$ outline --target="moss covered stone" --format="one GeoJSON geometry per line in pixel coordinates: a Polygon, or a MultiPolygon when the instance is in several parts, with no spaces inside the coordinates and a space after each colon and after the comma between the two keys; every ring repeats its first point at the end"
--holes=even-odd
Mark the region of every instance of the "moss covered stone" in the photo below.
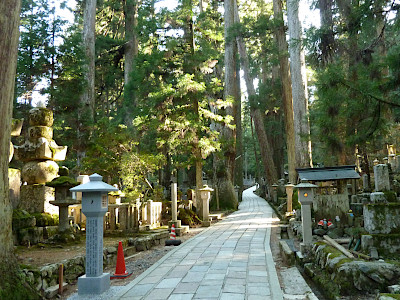
{"type": "Polygon", "coordinates": [[[46,186],[54,187],[65,186],[69,187],[73,187],[79,184],[77,181],[72,178],[68,176],[61,176],[56,178],[51,181],[46,183],[46,186]]]}
{"type": "Polygon", "coordinates": [[[53,112],[50,110],[46,108],[41,108],[35,107],[37,108],[32,108],[29,112],[29,124],[32,126],[49,126],[49,127],[53,125],[53,112]]]}

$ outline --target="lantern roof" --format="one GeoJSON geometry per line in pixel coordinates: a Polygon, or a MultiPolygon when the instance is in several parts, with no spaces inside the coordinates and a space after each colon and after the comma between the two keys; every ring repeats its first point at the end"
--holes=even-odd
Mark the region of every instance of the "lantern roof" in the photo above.
{"type": "Polygon", "coordinates": [[[207,191],[211,192],[215,190],[209,187],[207,186],[209,185],[203,185],[205,186],[201,189],[198,190],[201,191],[207,191]]]}
{"type": "Polygon", "coordinates": [[[300,189],[301,187],[302,189],[307,188],[311,189],[312,188],[316,188],[319,186],[310,183],[304,180],[301,180],[303,181],[299,184],[293,187],[300,189]]]}
{"type": "Polygon", "coordinates": [[[89,182],[82,184],[70,189],[70,191],[75,192],[101,192],[118,191],[118,188],[117,188],[106,183],[102,181],[102,176],[96,173],[90,176],[89,177],[89,182]]]}

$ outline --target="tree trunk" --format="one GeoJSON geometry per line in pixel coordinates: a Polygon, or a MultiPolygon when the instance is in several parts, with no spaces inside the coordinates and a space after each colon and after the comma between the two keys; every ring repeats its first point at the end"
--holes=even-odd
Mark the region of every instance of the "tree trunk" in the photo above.
{"type": "Polygon", "coordinates": [[[85,56],[86,62],[84,78],[86,82],[86,86],[80,99],[80,108],[78,112],[79,125],[78,128],[78,142],[79,144],[77,154],[77,165],[80,166],[83,158],[85,157],[87,142],[90,138],[91,132],[90,128],[94,121],[95,99],[95,29],[96,7],[96,0],[86,0],[84,10],[83,38],[83,42],[86,58],[85,56]]]}
{"type": "MultiPolygon", "coordinates": [[[[233,174],[236,154],[235,151],[235,138],[234,131],[227,126],[223,126],[221,129],[221,138],[225,141],[223,157],[219,157],[216,162],[215,167],[216,168],[217,180],[216,184],[219,192],[221,207],[232,208],[237,208],[238,202],[233,184],[233,174]]],[[[232,103],[225,108],[225,114],[234,117],[234,109],[233,104],[235,101],[236,91],[235,93],[236,77],[236,67],[234,47],[234,40],[228,37],[231,27],[234,23],[234,0],[228,0],[224,2],[224,14],[225,52],[224,56],[225,66],[225,76],[224,80],[225,84],[224,89],[224,100],[232,103]]]]}
{"type": "Polygon", "coordinates": [[[299,18],[299,0],[287,0],[288,25],[289,33],[290,72],[292,84],[293,106],[295,141],[295,149],[296,167],[301,168],[311,167],[312,163],[311,156],[311,149],[310,130],[308,114],[307,78],[306,73],[304,52],[302,49],[302,35],[301,26],[299,18]]]}
{"type": "Polygon", "coordinates": [[[275,30],[275,38],[277,43],[279,54],[280,75],[282,87],[282,94],[284,111],[286,136],[287,149],[288,163],[289,181],[295,183],[297,182],[297,177],[295,169],[295,144],[294,123],[293,108],[291,84],[288,57],[288,46],[286,41],[282,9],[282,0],[273,0],[274,18],[279,24],[275,30]]]}
{"type": "Polygon", "coordinates": [[[327,66],[331,62],[333,58],[334,48],[334,40],[333,25],[332,10],[333,0],[319,0],[319,4],[321,25],[321,41],[320,45],[322,65],[327,66]]]}
{"type": "MultiPolygon", "coordinates": [[[[138,20],[138,0],[126,0],[125,5],[125,37],[126,41],[125,48],[125,54],[124,77],[124,88],[130,83],[129,82],[130,75],[133,69],[134,60],[138,53],[138,40],[136,32],[138,20]]],[[[129,99],[133,101],[135,99],[129,99]]]]}
{"type": "MultiPolygon", "coordinates": [[[[268,183],[269,186],[277,182],[278,178],[276,171],[275,165],[272,156],[273,152],[269,143],[268,140],[263,121],[263,117],[259,109],[254,108],[254,106],[250,105],[251,115],[254,121],[256,131],[260,146],[260,150],[264,168],[268,183]]],[[[246,49],[244,43],[243,38],[239,36],[236,39],[239,51],[241,58],[242,68],[244,72],[244,77],[246,83],[247,91],[249,98],[254,97],[256,94],[253,82],[253,78],[251,77],[250,70],[249,62],[246,49]]],[[[235,7],[235,22],[240,22],[236,4],[235,7]]]]}
{"type": "Polygon", "coordinates": [[[12,209],[9,197],[8,168],[11,133],[11,123],[17,58],[19,31],[19,15],[21,2],[12,0],[2,0],[0,3],[0,37],[0,109],[2,116],[0,119],[0,192],[0,290],[0,299],[7,299],[11,298],[20,299],[36,298],[33,293],[21,279],[19,267],[13,252],[12,221],[12,209]]]}

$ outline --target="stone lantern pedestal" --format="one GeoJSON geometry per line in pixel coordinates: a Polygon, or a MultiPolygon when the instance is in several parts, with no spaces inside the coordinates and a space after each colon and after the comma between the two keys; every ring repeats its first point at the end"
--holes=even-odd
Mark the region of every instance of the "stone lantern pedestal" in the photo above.
{"type": "Polygon", "coordinates": [[[86,274],[78,278],[78,295],[96,294],[100,294],[108,290],[110,286],[110,273],[103,273],[103,218],[108,209],[108,191],[117,191],[118,189],[103,182],[101,175],[94,174],[89,177],[89,182],[75,187],[69,190],[75,192],[82,192],[82,211],[85,215],[87,219],[86,224],[86,274]]]}
{"type": "Polygon", "coordinates": [[[211,224],[211,222],[209,218],[209,201],[211,197],[211,192],[214,191],[211,187],[210,189],[206,184],[204,187],[205,188],[199,189],[199,190],[202,203],[202,226],[205,227],[209,227],[211,224]]]}

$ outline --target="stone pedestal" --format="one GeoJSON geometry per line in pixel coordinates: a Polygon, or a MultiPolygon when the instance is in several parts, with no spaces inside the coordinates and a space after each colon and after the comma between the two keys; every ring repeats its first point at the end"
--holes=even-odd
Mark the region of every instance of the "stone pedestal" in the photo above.
{"type": "Polygon", "coordinates": [[[375,191],[383,191],[390,190],[389,172],[388,167],[386,164],[379,164],[374,166],[375,187],[375,191]]]}
{"type": "Polygon", "coordinates": [[[69,230],[70,228],[68,216],[68,208],[70,205],[74,205],[79,203],[79,202],[73,199],[66,199],[62,200],[50,201],[50,204],[54,205],[59,207],[59,231],[61,232],[69,230]]]}
{"type": "Polygon", "coordinates": [[[59,209],[53,205],[49,202],[55,200],[54,193],[54,188],[39,184],[33,185],[25,185],[21,186],[21,200],[18,208],[28,211],[30,213],[44,213],[57,214],[59,209]]]}
{"type": "Polygon", "coordinates": [[[102,273],[102,274],[96,277],[87,277],[87,275],[84,275],[78,278],[78,294],[81,295],[88,295],[101,294],[107,291],[110,287],[110,274],[108,273],[102,273]]]}
{"type": "Polygon", "coordinates": [[[312,228],[311,209],[311,203],[304,203],[304,201],[301,205],[302,226],[303,243],[306,245],[310,245],[312,242],[312,228]]]}

